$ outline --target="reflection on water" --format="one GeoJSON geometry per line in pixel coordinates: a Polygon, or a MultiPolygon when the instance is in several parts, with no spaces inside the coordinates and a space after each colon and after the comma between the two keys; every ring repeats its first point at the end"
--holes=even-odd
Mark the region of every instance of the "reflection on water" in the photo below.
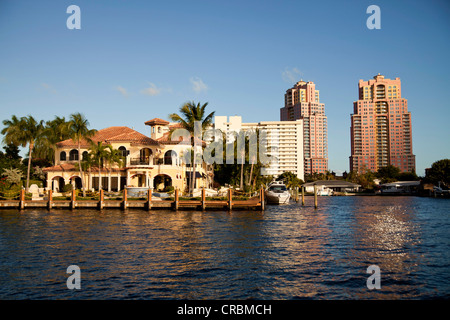
{"type": "Polygon", "coordinates": [[[450,236],[448,232],[450,224],[450,202],[444,199],[405,197],[320,197],[318,210],[314,210],[310,197],[304,207],[297,203],[279,206],[269,206],[265,212],[186,212],[130,210],[126,213],[116,210],[79,210],[25,211],[21,213],[13,210],[0,211],[0,299],[249,299],[412,299],[449,298],[450,286],[450,236]],[[73,264],[81,267],[81,290],[73,291],[66,288],[67,267],[73,264]],[[374,264],[381,268],[381,290],[370,290],[366,288],[367,267],[374,264]]]}

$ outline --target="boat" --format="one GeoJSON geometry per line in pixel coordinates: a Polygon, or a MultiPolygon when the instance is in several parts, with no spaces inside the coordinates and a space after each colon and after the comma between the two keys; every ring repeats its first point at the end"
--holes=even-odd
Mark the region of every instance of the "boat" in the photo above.
{"type": "Polygon", "coordinates": [[[290,199],[290,194],[286,187],[286,185],[281,181],[273,181],[275,182],[270,183],[268,187],[265,192],[267,203],[272,204],[281,204],[288,203],[290,199]]]}

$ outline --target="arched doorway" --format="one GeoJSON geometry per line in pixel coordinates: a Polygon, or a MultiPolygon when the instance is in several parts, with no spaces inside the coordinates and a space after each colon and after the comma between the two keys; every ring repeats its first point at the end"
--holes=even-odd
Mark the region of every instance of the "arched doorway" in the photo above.
{"type": "Polygon", "coordinates": [[[73,176],[69,179],[74,189],[82,189],[82,182],[80,177],[78,176],[73,176]]]}
{"type": "Polygon", "coordinates": [[[171,186],[172,186],[172,178],[169,176],[165,174],[160,174],[156,176],[155,175],[153,185],[155,190],[160,191],[168,190],[166,189],[171,186]]]}
{"type": "Polygon", "coordinates": [[[65,180],[61,176],[57,176],[52,179],[52,183],[51,187],[54,193],[55,192],[62,192],[65,184],[65,180]]]}

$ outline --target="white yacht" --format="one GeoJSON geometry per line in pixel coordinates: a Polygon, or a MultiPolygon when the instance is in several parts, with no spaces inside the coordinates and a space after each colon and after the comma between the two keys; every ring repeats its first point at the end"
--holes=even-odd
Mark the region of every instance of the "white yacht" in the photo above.
{"type": "Polygon", "coordinates": [[[271,183],[270,183],[268,187],[265,192],[266,200],[267,198],[267,203],[278,204],[288,203],[290,198],[290,194],[286,187],[286,185],[281,181],[275,181],[271,183]]]}

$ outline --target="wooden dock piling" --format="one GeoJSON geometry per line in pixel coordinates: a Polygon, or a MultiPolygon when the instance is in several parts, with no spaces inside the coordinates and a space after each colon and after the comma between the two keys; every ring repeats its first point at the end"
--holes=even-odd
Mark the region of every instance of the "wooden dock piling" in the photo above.
{"type": "Polygon", "coordinates": [[[71,200],[70,207],[71,209],[75,209],[76,207],[76,193],[75,189],[72,189],[71,194],[71,200]]]}
{"type": "Polygon", "coordinates": [[[25,207],[25,190],[23,189],[21,189],[20,196],[20,202],[19,206],[20,210],[23,210],[25,207]]]}
{"type": "Polygon", "coordinates": [[[179,192],[178,187],[176,190],[175,188],[174,203],[174,209],[177,210],[178,210],[179,206],[179,192]]]}
{"type": "Polygon", "coordinates": [[[233,204],[232,203],[232,189],[228,189],[228,201],[227,206],[228,204],[228,208],[231,212],[233,204]]]}
{"type": "Polygon", "coordinates": [[[101,211],[104,207],[104,190],[102,189],[100,190],[99,201],[99,208],[101,211]]]}
{"type": "Polygon", "coordinates": [[[206,192],[205,188],[202,188],[201,195],[201,203],[202,211],[205,211],[206,209],[206,192]]]}
{"type": "Polygon", "coordinates": [[[302,206],[306,205],[305,204],[305,187],[302,186],[302,206]]]}
{"type": "Polygon", "coordinates": [[[148,189],[147,200],[147,210],[150,211],[152,206],[152,202],[151,204],[152,198],[152,192],[151,188],[148,189]]]}
{"type": "Polygon", "coordinates": [[[128,205],[127,196],[127,191],[126,187],[123,191],[122,207],[124,210],[127,209],[128,205]]]}
{"type": "Polygon", "coordinates": [[[48,201],[47,206],[49,210],[52,209],[53,203],[53,190],[50,189],[48,192],[48,201]]]}
{"type": "Polygon", "coordinates": [[[265,208],[265,196],[264,189],[265,188],[261,187],[260,192],[260,196],[261,210],[263,210],[264,212],[265,208]]]}
{"type": "Polygon", "coordinates": [[[316,210],[318,206],[317,193],[317,187],[315,183],[314,185],[314,206],[316,210]]]}

